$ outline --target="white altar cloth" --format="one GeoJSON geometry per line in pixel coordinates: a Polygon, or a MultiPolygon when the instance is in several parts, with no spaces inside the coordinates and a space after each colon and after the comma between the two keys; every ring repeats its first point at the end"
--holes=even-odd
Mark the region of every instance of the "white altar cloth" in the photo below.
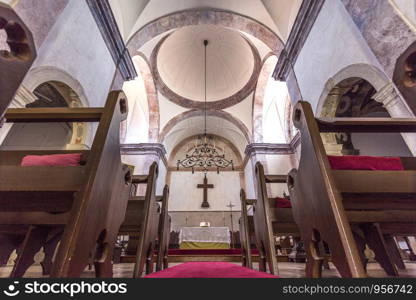
{"type": "Polygon", "coordinates": [[[231,240],[230,231],[228,227],[184,227],[180,230],[179,239],[179,243],[186,242],[192,242],[225,243],[230,244],[231,240]]]}

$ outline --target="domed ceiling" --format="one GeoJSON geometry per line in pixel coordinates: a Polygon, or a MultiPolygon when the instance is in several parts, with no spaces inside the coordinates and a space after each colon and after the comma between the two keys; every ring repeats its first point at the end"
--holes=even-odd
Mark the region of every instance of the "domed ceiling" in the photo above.
{"type": "Polygon", "coordinates": [[[256,68],[256,51],[240,33],[223,27],[208,25],[198,25],[185,27],[174,32],[163,41],[157,53],[157,69],[161,81],[174,93],[186,99],[198,102],[204,102],[204,83],[205,79],[204,68],[204,48],[203,41],[208,39],[207,54],[207,101],[212,102],[226,99],[236,94],[247,86],[256,68]]]}

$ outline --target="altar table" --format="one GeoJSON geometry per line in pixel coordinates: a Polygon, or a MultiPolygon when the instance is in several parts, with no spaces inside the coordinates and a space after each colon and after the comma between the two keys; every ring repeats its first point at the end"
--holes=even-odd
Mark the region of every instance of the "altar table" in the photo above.
{"type": "Polygon", "coordinates": [[[230,249],[231,238],[230,231],[228,227],[184,227],[180,230],[179,239],[180,249],[230,249]]]}

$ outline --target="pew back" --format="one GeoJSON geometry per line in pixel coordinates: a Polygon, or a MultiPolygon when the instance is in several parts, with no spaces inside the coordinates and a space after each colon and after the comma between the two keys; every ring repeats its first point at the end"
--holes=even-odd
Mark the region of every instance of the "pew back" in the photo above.
{"type": "Polygon", "coordinates": [[[402,158],[403,165],[410,169],[405,171],[363,171],[332,170],[320,134],[326,132],[416,132],[416,121],[412,119],[380,119],[376,118],[366,119],[343,118],[327,119],[315,119],[310,103],[299,101],[295,108],[293,117],[295,126],[300,130],[302,143],[300,164],[298,170],[292,170],[289,175],[288,186],[292,201],[294,218],[301,229],[303,239],[310,256],[319,257],[319,253],[315,252],[317,243],[322,239],[328,243],[331,250],[332,259],[342,276],[349,277],[365,277],[366,273],[362,264],[350,223],[379,222],[401,224],[411,231],[415,231],[414,223],[416,219],[415,212],[416,208],[411,202],[416,196],[416,183],[415,160],[411,158],[402,158]]]}
{"type": "MultiPolygon", "coordinates": [[[[1,179],[0,184],[1,225],[17,224],[22,225],[66,225],[51,273],[51,277],[78,277],[87,265],[93,250],[98,243],[95,260],[97,276],[111,276],[111,257],[118,230],[124,218],[131,181],[131,172],[121,162],[119,138],[120,122],[127,118],[127,102],[123,92],[110,92],[104,108],[96,109],[47,108],[9,109],[5,115],[6,122],[66,122],[76,120],[84,122],[100,122],[90,151],[77,151],[84,154],[84,165],[73,167],[51,167],[43,166],[23,167],[17,165],[18,159],[24,155],[24,151],[4,151],[5,155],[0,151],[1,163],[0,168],[1,179]],[[41,212],[33,212],[35,205],[27,205],[31,196],[38,204],[42,201],[41,212]],[[16,202],[14,206],[9,206],[11,198],[16,202]]],[[[50,151],[27,151],[26,154],[50,154],[50,151]]],[[[69,153],[72,151],[54,151],[54,153],[69,153]]]]}
{"type": "Polygon", "coordinates": [[[161,203],[162,207],[160,216],[159,220],[158,235],[159,244],[158,242],[158,252],[156,266],[156,271],[160,271],[168,267],[168,252],[170,235],[171,227],[171,219],[168,213],[169,191],[169,186],[165,185],[164,189],[161,203]]]}

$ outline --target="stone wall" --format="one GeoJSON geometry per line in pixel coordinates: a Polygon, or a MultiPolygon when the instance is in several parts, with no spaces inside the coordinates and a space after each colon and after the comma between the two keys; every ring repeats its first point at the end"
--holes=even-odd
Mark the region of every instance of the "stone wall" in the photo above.
{"type": "Polygon", "coordinates": [[[310,102],[315,110],[318,103],[318,101],[327,81],[341,70],[350,65],[357,64],[365,64],[374,66],[383,69],[364,39],[340,0],[325,1],[320,13],[300,54],[294,67],[299,86],[304,100],[310,102]]]}
{"type": "MultiPolygon", "coordinates": [[[[43,67],[54,68],[61,70],[76,79],[82,87],[89,106],[103,106],[106,100],[115,72],[115,66],[110,54],[92,15],[85,1],[70,1],[61,14],[49,32],[42,45],[38,50],[38,56],[33,65],[32,69],[43,67]]],[[[27,76],[23,84],[32,79],[27,76]]],[[[75,90],[74,86],[70,86],[75,90]]],[[[51,78],[48,80],[55,80],[51,78]]]]}

